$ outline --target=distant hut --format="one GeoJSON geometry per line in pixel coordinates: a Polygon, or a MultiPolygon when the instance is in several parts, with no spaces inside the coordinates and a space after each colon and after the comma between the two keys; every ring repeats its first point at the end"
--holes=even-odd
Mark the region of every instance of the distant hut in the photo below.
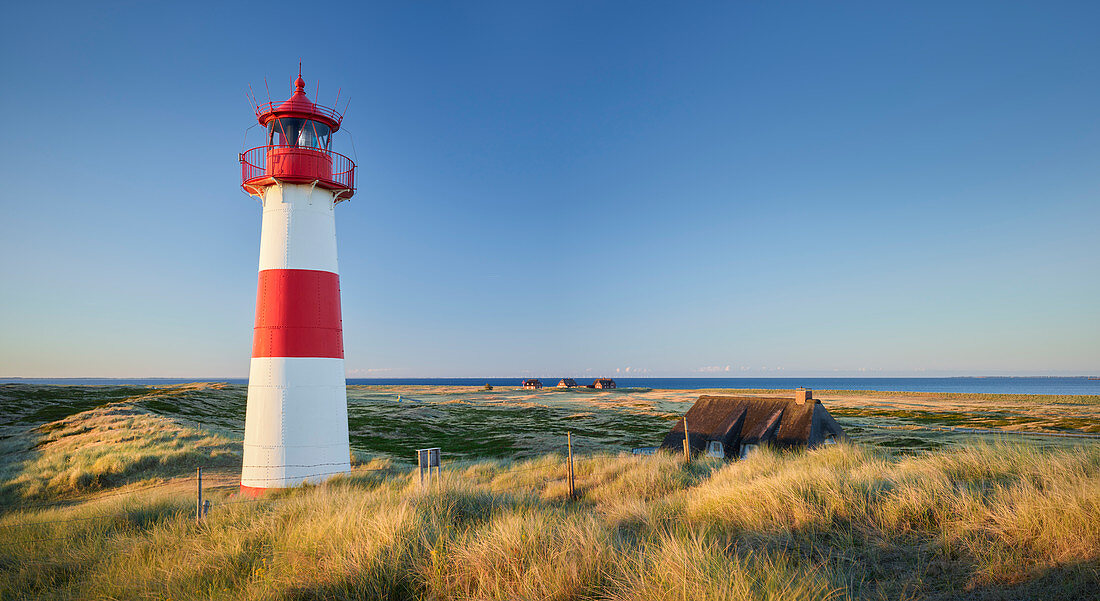
{"type": "Polygon", "coordinates": [[[563,378],[558,382],[557,387],[560,388],[574,388],[579,386],[574,379],[570,378],[563,378]]]}
{"type": "Polygon", "coordinates": [[[522,386],[525,389],[541,389],[543,386],[542,382],[538,379],[525,379],[522,386]]]}
{"type": "Polygon", "coordinates": [[[605,378],[595,380],[593,387],[597,389],[616,389],[616,384],[613,379],[605,378]]]}
{"type": "MultiPolygon", "coordinates": [[[[729,459],[743,458],[761,445],[770,445],[777,448],[812,448],[848,439],[840,426],[819,401],[812,398],[812,390],[798,389],[794,398],[769,397],[701,396],[685,415],[688,429],[689,445],[693,454],[698,453],[729,459]]],[[[684,420],[679,420],[665,438],[660,448],[682,453],[684,437],[684,420]]]]}

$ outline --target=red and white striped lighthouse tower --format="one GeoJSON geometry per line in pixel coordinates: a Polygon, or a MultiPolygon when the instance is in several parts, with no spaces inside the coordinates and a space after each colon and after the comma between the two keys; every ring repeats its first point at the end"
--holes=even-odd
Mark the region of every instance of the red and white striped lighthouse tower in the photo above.
{"type": "Polygon", "coordinates": [[[316,105],[308,99],[300,72],[292,96],[283,103],[256,104],[258,124],[267,128],[267,144],[240,154],[243,189],[261,200],[263,206],[256,313],[248,390],[241,491],[250,494],[322,480],[328,475],[350,471],[348,423],[334,209],[336,204],[353,196],[355,165],[350,159],[331,150],[331,136],[339,129],[343,116],[335,110],[316,105]]]}

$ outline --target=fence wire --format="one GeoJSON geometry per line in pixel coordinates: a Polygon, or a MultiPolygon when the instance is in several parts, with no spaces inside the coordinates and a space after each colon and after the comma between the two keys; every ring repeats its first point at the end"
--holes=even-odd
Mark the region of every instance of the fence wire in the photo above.
{"type": "Polygon", "coordinates": [[[20,512],[26,509],[44,509],[54,507],[71,507],[74,503],[83,504],[102,500],[114,497],[133,495],[133,494],[166,487],[170,485],[176,485],[190,481],[195,480],[197,476],[191,476],[182,478],[175,478],[168,482],[160,483],[135,489],[130,489],[108,494],[98,495],[90,498],[78,499],[65,499],[47,502],[23,504],[17,506],[7,507],[0,507],[0,510],[8,510],[12,513],[20,512]]]}

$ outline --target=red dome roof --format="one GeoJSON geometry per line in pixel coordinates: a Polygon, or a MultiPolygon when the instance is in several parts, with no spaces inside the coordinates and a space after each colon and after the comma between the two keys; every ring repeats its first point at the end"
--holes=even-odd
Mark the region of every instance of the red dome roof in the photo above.
{"type": "Polygon", "coordinates": [[[256,108],[257,117],[260,124],[265,126],[274,119],[284,117],[291,117],[311,119],[327,124],[333,132],[338,130],[343,116],[334,109],[317,105],[308,98],[304,89],[305,83],[300,74],[294,82],[295,90],[291,97],[277,106],[272,102],[259,105],[256,108]]]}

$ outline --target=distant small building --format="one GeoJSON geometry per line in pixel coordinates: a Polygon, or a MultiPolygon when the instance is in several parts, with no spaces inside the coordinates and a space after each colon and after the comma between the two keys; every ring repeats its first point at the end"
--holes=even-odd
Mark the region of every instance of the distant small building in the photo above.
{"type": "Polygon", "coordinates": [[[574,379],[570,378],[563,378],[558,382],[557,387],[560,388],[574,388],[579,386],[574,379]]]}
{"type": "MultiPolygon", "coordinates": [[[[794,398],[772,397],[701,396],[685,415],[691,453],[730,459],[743,458],[763,444],[779,448],[812,448],[848,439],[840,426],[819,401],[812,398],[812,390],[798,389],[794,398]]],[[[683,452],[684,420],[679,420],[662,442],[661,449],[683,452]]]]}
{"type": "Polygon", "coordinates": [[[525,389],[541,389],[543,386],[542,382],[538,379],[527,379],[523,381],[522,387],[525,389]]]}
{"type": "Polygon", "coordinates": [[[599,389],[616,389],[616,384],[613,379],[605,378],[596,379],[593,385],[594,388],[599,389]]]}

